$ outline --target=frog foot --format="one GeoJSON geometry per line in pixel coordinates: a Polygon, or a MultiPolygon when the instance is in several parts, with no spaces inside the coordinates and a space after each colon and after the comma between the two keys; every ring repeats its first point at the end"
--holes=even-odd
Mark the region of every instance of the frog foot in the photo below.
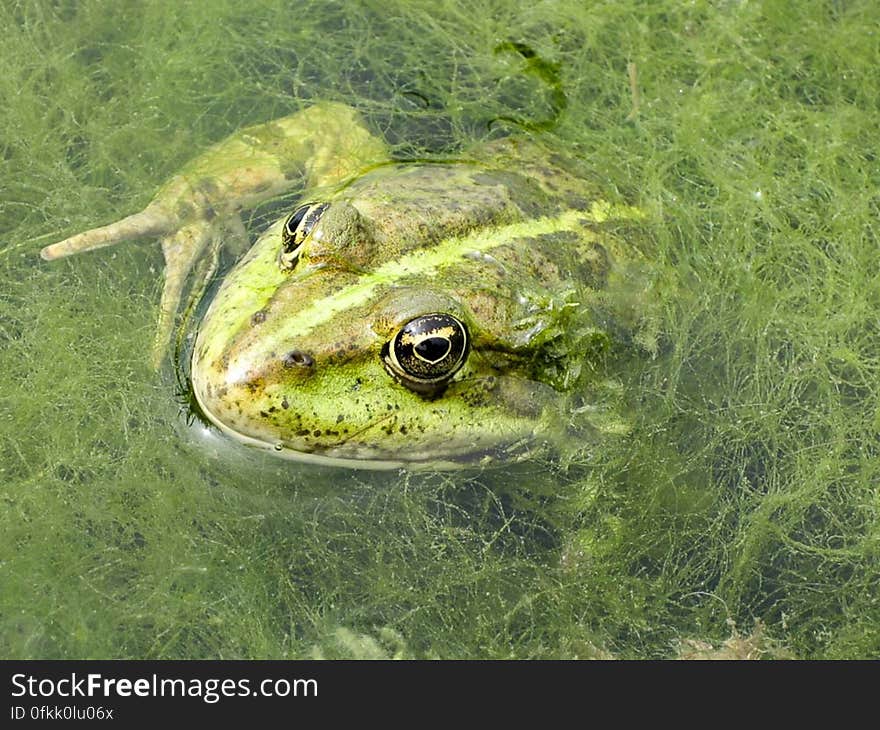
{"type": "Polygon", "coordinates": [[[83,232],[42,249],[41,257],[46,260],[53,260],[105,247],[136,238],[159,235],[165,262],[165,277],[156,332],[151,353],[151,363],[154,369],[158,369],[169,345],[186,283],[191,271],[196,270],[188,301],[187,309],[197,302],[215,271],[224,238],[240,238],[246,235],[238,214],[201,218],[183,224],[153,203],[144,210],[108,225],[83,232]]]}

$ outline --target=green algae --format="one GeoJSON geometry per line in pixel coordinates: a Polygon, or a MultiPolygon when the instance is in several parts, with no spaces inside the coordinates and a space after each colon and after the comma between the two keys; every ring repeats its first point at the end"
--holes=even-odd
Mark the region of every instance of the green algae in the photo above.
{"type": "MultiPolygon", "coordinates": [[[[761,625],[764,635],[800,658],[860,658],[880,656],[880,455],[878,239],[880,192],[880,9],[872,2],[621,2],[475,3],[67,2],[4,3],[0,91],[0,343],[0,656],[37,658],[514,657],[669,657],[688,640],[721,645],[736,627],[761,625]],[[401,156],[449,155],[494,132],[493,119],[546,120],[560,110],[558,92],[528,70],[528,59],[497,49],[522,43],[559,72],[568,103],[545,138],[581,157],[608,194],[650,210],[657,263],[677,273],[665,296],[664,344],[656,359],[621,364],[635,426],[627,437],[596,444],[586,465],[529,464],[481,474],[376,475],[313,469],[259,456],[240,458],[186,423],[186,405],[171,373],[151,374],[147,364],[158,299],[161,256],[149,241],[51,264],[38,260],[39,247],[143,207],[161,182],[198,150],[237,129],[327,98],[354,104],[401,156]],[[637,70],[639,108],[634,109],[628,66],[637,70]]],[[[253,216],[256,227],[273,215],[269,205],[253,216]]]]}

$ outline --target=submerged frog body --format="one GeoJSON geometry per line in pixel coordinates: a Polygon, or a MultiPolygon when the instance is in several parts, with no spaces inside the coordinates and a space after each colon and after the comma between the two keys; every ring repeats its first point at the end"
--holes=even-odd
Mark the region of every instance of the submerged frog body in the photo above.
{"type": "Polygon", "coordinates": [[[641,254],[628,235],[641,215],[636,209],[604,203],[595,189],[534,143],[507,138],[456,162],[391,162],[383,143],[370,135],[351,108],[324,103],[281,120],[250,128],[209,150],[164,187],[144,212],[44,249],[49,259],[147,234],[162,234],[167,268],[154,361],[163,357],[189,269],[196,268],[195,297],[215,269],[220,244],[243,237],[239,210],[302,185],[301,204],[265,232],[224,279],[198,329],[189,368],[193,392],[206,418],[237,439],[300,459],[363,467],[438,466],[518,458],[621,427],[606,359],[616,343],[650,340],[649,281],[641,254]]]}

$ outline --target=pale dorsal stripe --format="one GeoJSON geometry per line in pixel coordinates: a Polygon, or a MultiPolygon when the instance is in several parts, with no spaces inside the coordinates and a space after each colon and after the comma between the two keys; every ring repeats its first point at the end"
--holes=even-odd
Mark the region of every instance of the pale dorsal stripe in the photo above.
{"type": "Polygon", "coordinates": [[[569,230],[583,231],[582,221],[600,223],[610,218],[632,218],[639,215],[637,210],[628,206],[613,206],[603,201],[595,201],[589,211],[569,210],[557,216],[545,217],[479,230],[464,236],[450,238],[430,249],[419,249],[387,262],[361,277],[357,282],[316,301],[288,317],[278,331],[280,337],[292,340],[308,335],[314,328],[331,320],[340,313],[352,309],[369,300],[378,287],[399,282],[405,277],[418,276],[426,280],[436,275],[443,267],[460,261],[462,256],[471,253],[485,253],[512,240],[569,230]]]}

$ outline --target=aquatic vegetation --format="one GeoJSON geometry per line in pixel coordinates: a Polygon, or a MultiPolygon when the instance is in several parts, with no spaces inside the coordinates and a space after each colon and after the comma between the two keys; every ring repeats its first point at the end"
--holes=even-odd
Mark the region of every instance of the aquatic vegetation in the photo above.
{"type": "MultiPolygon", "coordinates": [[[[880,283],[876,253],[880,236],[880,79],[880,8],[874,3],[545,2],[529,7],[514,2],[456,3],[304,3],[292,24],[288,2],[120,3],[60,1],[3,4],[0,196],[0,655],[7,657],[295,657],[367,654],[444,657],[672,657],[687,640],[717,647],[760,621],[765,640],[800,657],[876,657],[880,651],[880,440],[880,283]],[[280,464],[267,457],[243,457],[188,425],[172,372],[156,377],[147,366],[159,290],[160,253],[147,242],[48,266],[36,256],[41,245],[142,208],[158,185],[193,154],[239,127],[279,116],[321,98],[354,104],[400,156],[453,155],[470,141],[500,133],[504,118],[545,120],[560,100],[506,43],[522,40],[561,72],[567,103],[555,128],[538,132],[579,157],[612,194],[652,211],[657,259],[679,273],[679,284],[665,293],[662,344],[655,359],[632,361],[621,378],[634,425],[627,435],[597,442],[585,464],[526,464],[499,471],[385,477],[280,464]],[[627,68],[637,69],[637,110],[627,68]]],[[[256,228],[278,213],[267,205],[253,215],[256,228]]]]}

